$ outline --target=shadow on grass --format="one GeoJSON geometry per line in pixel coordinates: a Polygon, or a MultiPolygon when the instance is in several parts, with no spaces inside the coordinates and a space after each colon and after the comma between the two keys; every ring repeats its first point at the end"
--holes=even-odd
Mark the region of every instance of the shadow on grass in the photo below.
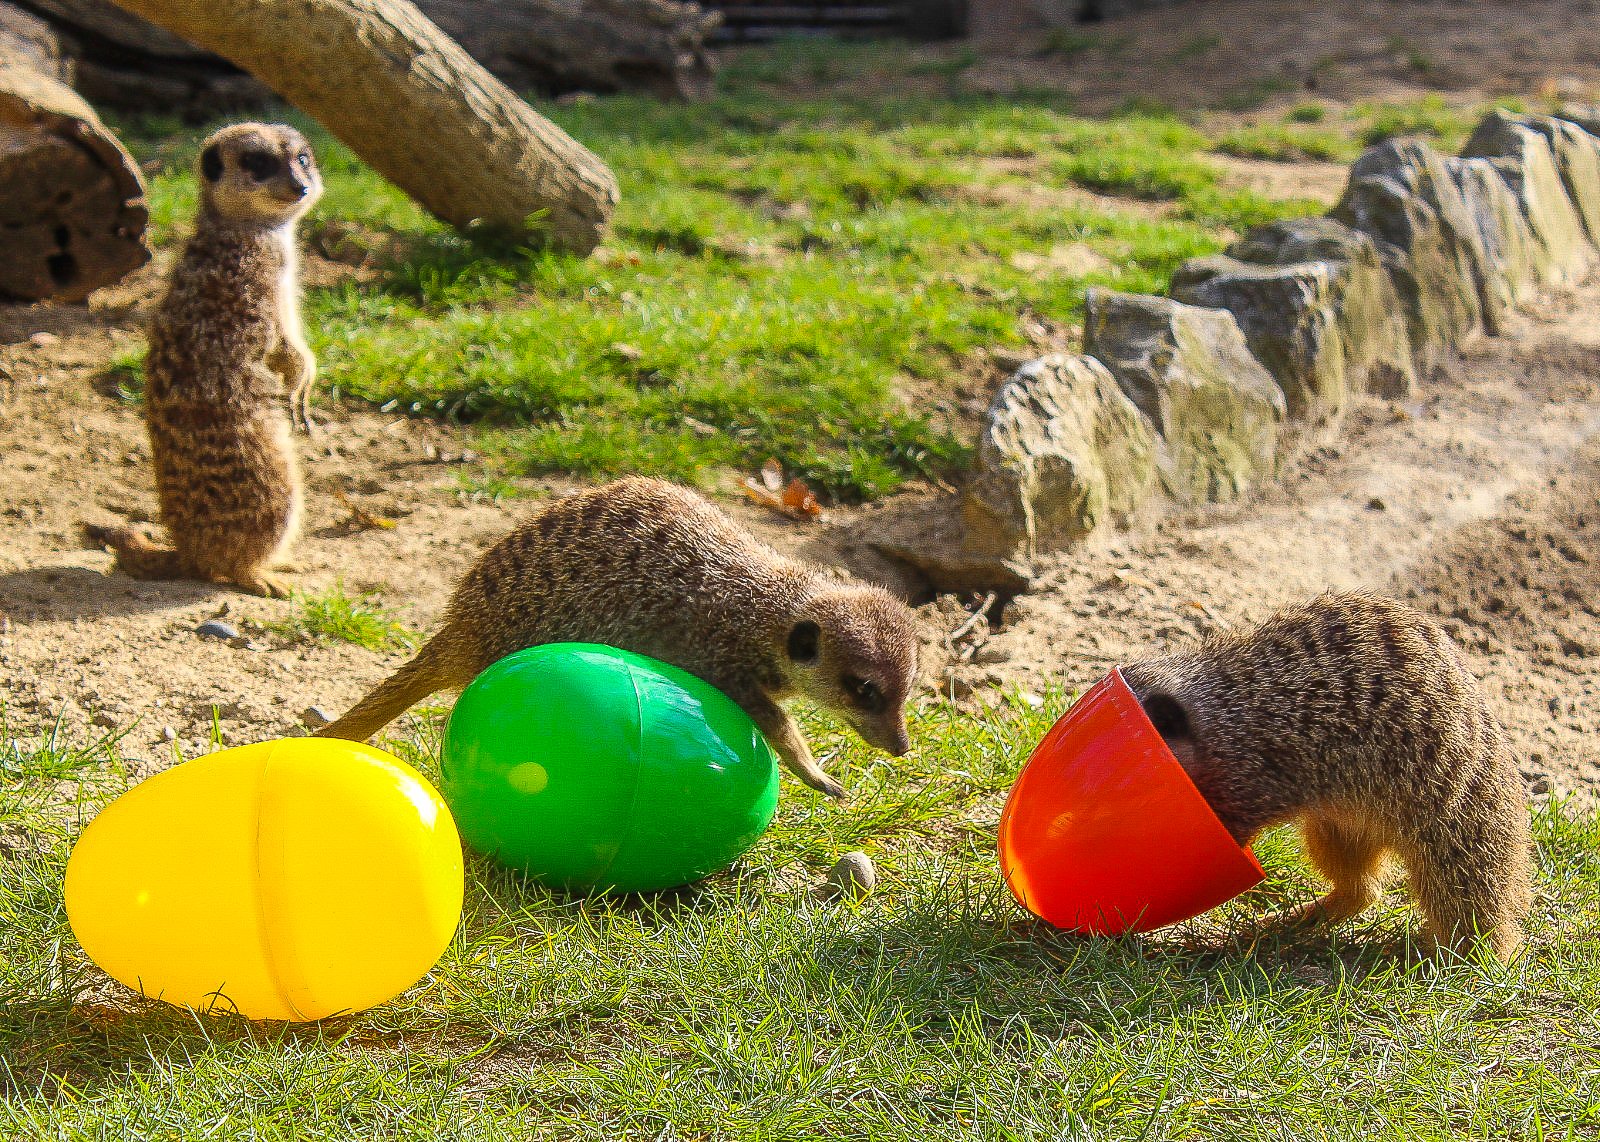
{"type": "Polygon", "coordinates": [[[76,1003],[64,998],[0,999],[0,1098],[51,1098],[67,1092],[91,1093],[97,1083],[164,1066],[189,1063],[201,1053],[253,1050],[266,1046],[291,1045],[315,1046],[354,1037],[365,1046],[398,1049],[405,1045],[405,1035],[361,1021],[359,1016],[333,1017],[316,1023],[252,1022],[232,1013],[219,1012],[203,1015],[155,1001],[130,997],[125,1007],[93,1002],[76,1003]]]}

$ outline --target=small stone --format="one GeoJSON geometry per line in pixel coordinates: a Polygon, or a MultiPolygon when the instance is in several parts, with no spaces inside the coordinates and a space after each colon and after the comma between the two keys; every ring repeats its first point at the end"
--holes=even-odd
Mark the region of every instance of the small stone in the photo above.
{"type": "Polygon", "coordinates": [[[322,707],[313,705],[306,708],[300,715],[301,722],[308,727],[315,729],[329,725],[336,719],[322,707]]]}
{"type": "Polygon", "coordinates": [[[92,716],[91,721],[94,725],[106,728],[113,728],[117,725],[117,721],[115,717],[109,713],[105,712],[98,712],[92,716]]]}
{"type": "Polygon", "coordinates": [[[162,727],[161,735],[164,740],[168,742],[175,741],[178,735],[174,727],[168,725],[162,727]]]}
{"type": "Polygon", "coordinates": [[[57,335],[44,331],[40,331],[32,334],[28,339],[30,345],[34,347],[47,347],[58,343],[60,339],[57,335]]]}
{"type": "Polygon", "coordinates": [[[631,362],[641,360],[644,354],[642,350],[630,344],[622,342],[615,342],[610,346],[610,350],[613,355],[623,360],[631,362]]]}
{"type": "Polygon", "coordinates": [[[1542,795],[1549,794],[1553,787],[1549,777],[1543,774],[1530,776],[1526,779],[1529,792],[1534,795],[1542,795]]]}
{"type": "Polygon", "coordinates": [[[859,899],[872,891],[877,882],[877,874],[871,858],[865,852],[853,851],[842,856],[830,870],[824,882],[817,890],[818,897],[828,901],[842,898],[859,899]]]}
{"type": "Polygon", "coordinates": [[[240,638],[239,631],[231,625],[216,619],[212,619],[204,622],[195,628],[195,633],[204,638],[212,638],[232,642],[240,638]]]}
{"type": "Polygon", "coordinates": [[[1387,510],[1386,502],[1380,497],[1372,497],[1365,506],[1368,511],[1382,512],[1387,510]]]}

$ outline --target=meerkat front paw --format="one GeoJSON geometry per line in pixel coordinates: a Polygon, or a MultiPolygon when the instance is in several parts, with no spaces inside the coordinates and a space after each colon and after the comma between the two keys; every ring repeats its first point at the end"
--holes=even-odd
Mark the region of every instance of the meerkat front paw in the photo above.
{"type": "Polygon", "coordinates": [[[848,794],[842,784],[826,773],[819,769],[810,774],[802,775],[804,783],[838,802],[848,801],[848,794]]]}
{"type": "Polygon", "coordinates": [[[309,377],[290,397],[290,414],[291,424],[294,429],[309,437],[314,436],[319,428],[318,422],[311,416],[310,383],[309,377]]]}

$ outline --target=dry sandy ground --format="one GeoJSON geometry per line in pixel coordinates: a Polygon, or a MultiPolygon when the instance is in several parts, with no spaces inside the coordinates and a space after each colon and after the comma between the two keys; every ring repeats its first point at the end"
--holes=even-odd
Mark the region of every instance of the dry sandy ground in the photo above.
{"type": "MultiPolygon", "coordinates": [[[[1338,443],[1297,460],[1276,484],[1244,503],[1198,513],[1056,558],[1030,595],[995,608],[996,629],[966,620],[977,600],[943,600],[925,609],[932,631],[969,627],[941,684],[964,701],[985,701],[1000,687],[1082,686],[1119,661],[1159,652],[1328,588],[1364,586],[1393,591],[1440,618],[1464,647],[1508,726],[1534,787],[1563,792],[1599,789],[1600,531],[1600,284],[1547,303],[1508,338],[1478,344],[1404,406],[1358,406],[1338,443]]],[[[338,713],[401,658],[258,632],[250,649],[196,637],[194,626],[219,614],[238,627],[287,619],[293,606],[188,583],[140,583],[106,573],[111,556],[82,546],[79,522],[148,518],[155,508],[142,424],[103,376],[108,361],[135,343],[161,269],[153,265],[87,309],[0,309],[0,733],[36,735],[57,721],[98,733],[127,729],[125,751],[142,769],[160,766],[208,747],[214,721],[229,744],[299,730],[301,711],[313,703],[338,713]]],[[[1175,20],[1163,12],[1095,29],[1104,41],[1128,45],[1063,59],[1013,50],[990,52],[963,78],[997,87],[1051,83],[1113,106],[1134,93],[1200,103],[1267,73],[1336,98],[1401,94],[1425,86],[1458,88],[1463,99],[1500,91],[1575,93],[1600,78],[1600,5],[1559,0],[1521,5],[1216,1],[1175,20]]],[[[461,440],[442,426],[345,408],[324,408],[325,432],[302,448],[309,487],[309,522],[298,552],[304,588],[374,589],[412,627],[427,628],[471,557],[531,508],[527,501],[492,502],[462,492],[461,440]],[[398,521],[393,531],[354,527],[351,505],[398,521]]],[[[915,506],[917,494],[810,526],[778,520],[727,493],[723,502],[779,547],[887,579],[895,572],[860,543],[879,515],[915,506]]],[[[1343,173],[1327,164],[1238,164],[1229,174],[1274,190],[1331,197],[1343,173]]],[[[311,274],[340,272],[311,258],[311,274]]]]}
{"type": "Polygon", "coordinates": [[[1417,401],[1404,405],[1368,404],[1356,410],[1342,439],[1297,461],[1279,484],[1244,503],[1169,520],[1148,534],[1120,536],[1054,562],[1034,592],[1009,604],[1001,627],[974,649],[972,664],[958,671],[957,692],[1003,683],[1037,687],[1046,679],[1081,687],[1121,661],[1182,647],[1213,631],[1248,626],[1277,607],[1329,589],[1369,588],[1393,593],[1435,616],[1463,648],[1512,734],[1523,768],[1538,790],[1591,791],[1600,779],[1600,501],[1600,290],[1593,286],[1530,313],[1513,339],[1483,341],[1426,385],[1417,401]]]}
{"type": "MultiPolygon", "coordinates": [[[[1600,288],[1592,286],[1531,313],[1513,338],[1481,342],[1406,405],[1362,404],[1339,442],[1300,458],[1279,482],[1247,502],[1170,519],[1149,532],[1116,536],[1053,561],[1034,592],[1010,603],[993,632],[981,621],[955,644],[960,662],[945,684],[966,700],[982,700],[998,687],[1082,686],[1119,661],[1167,650],[1218,628],[1248,624],[1277,606],[1329,588],[1364,586],[1393,591],[1439,617],[1464,647],[1508,726],[1534,786],[1566,793],[1600,784],[1600,682],[1594,674],[1600,643],[1600,347],[1600,288]]],[[[149,768],[169,763],[168,728],[187,754],[206,748],[215,718],[228,744],[298,730],[300,711],[315,703],[337,713],[400,660],[344,645],[319,645],[262,633],[251,650],[195,636],[195,625],[220,613],[236,625],[285,619],[292,606],[187,583],[140,583],[107,573],[111,557],[78,541],[79,520],[146,516],[154,509],[140,419],[95,379],[116,346],[134,336],[110,309],[51,340],[0,325],[0,364],[14,380],[0,433],[0,693],[12,735],[37,733],[59,718],[72,725],[129,727],[125,752],[149,768]]],[[[323,434],[305,449],[311,516],[300,550],[302,585],[374,589],[411,624],[425,628],[443,604],[452,578],[529,506],[463,495],[454,465],[431,457],[459,447],[445,428],[334,408],[323,434]],[[398,519],[394,530],[357,530],[335,492],[369,511],[398,519]]],[[[883,573],[854,539],[875,514],[898,512],[909,497],[819,526],[782,522],[728,496],[726,503],[781,548],[883,573]]],[[[931,621],[953,629],[965,613],[950,601],[926,609],[931,621]]]]}
{"type": "MultiPolygon", "coordinates": [[[[1157,9],[1123,20],[1067,27],[1053,37],[1040,32],[1001,32],[983,44],[975,65],[962,72],[962,81],[983,91],[1048,90],[1070,92],[1087,111],[1112,110],[1133,96],[1183,107],[1217,105],[1254,96],[1271,100],[1324,96],[1343,101],[1405,97],[1425,90],[1472,91],[1482,95],[1583,96],[1600,83],[1600,5],[1588,0],[1209,0],[1180,10],[1157,9]],[[1087,35],[1095,46],[1062,52],[1060,45],[1082,43],[1087,35]]],[[[930,72],[922,81],[931,88],[943,80],[930,72]]],[[[953,56],[969,49],[960,43],[943,50],[953,56]]],[[[1067,12],[1075,4],[1040,5],[1067,12]]]]}

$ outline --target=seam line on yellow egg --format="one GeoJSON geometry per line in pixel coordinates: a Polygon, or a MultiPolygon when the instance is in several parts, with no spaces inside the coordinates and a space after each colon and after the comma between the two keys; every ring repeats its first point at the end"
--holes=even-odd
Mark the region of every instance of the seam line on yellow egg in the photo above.
{"type": "MultiPolygon", "coordinates": [[[[305,1020],[309,1018],[294,1002],[284,979],[283,967],[276,941],[272,938],[274,913],[269,904],[269,897],[273,895],[271,885],[275,882],[264,866],[265,839],[263,835],[268,828],[270,785],[269,780],[271,764],[281,744],[268,752],[261,765],[258,786],[254,861],[257,883],[256,899],[261,938],[261,948],[273,989],[283,1007],[294,1019],[305,1020]]],[[[277,882],[281,888],[281,867],[277,882]]]]}

